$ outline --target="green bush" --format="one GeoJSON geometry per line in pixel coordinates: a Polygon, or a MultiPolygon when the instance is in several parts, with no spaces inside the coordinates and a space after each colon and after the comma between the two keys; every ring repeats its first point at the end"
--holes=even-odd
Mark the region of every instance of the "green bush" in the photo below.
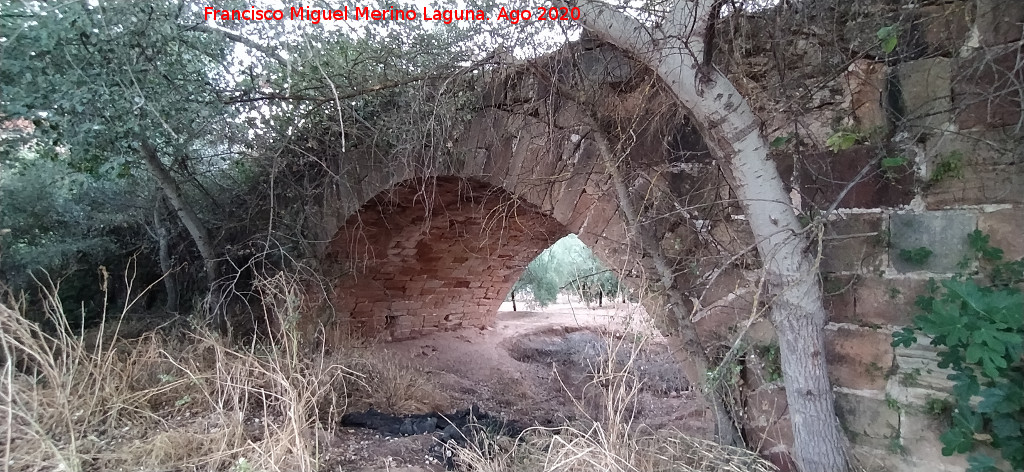
{"type": "Polygon", "coordinates": [[[31,294],[37,289],[36,279],[62,279],[60,295],[67,307],[84,308],[86,319],[100,312],[103,299],[97,267],[106,266],[113,270],[122,270],[128,256],[151,249],[145,226],[149,196],[139,191],[140,185],[130,179],[105,179],[71,170],[65,163],[34,157],[0,175],[0,229],[8,230],[0,238],[0,281],[16,292],[24,290],[31,294]]]}

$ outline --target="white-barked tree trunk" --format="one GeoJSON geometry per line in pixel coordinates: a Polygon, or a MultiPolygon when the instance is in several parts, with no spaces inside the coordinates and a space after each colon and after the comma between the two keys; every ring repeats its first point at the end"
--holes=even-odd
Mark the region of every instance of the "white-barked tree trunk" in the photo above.
{"type": "Polygon", "coordinates": [[[795,444],[794,459],[803,472],[845,472],[848,468],[846,442],[834,412],[834,397],[828,377],[824,349],[824,327],[827,319],[815,259],[809,251],[811,240],[796,217],[777,169],[768,156],[769,145],[761,130],[761,121],[727,77],[710,64],[703,64],[707,28],[714,14],[714,0],[679,0],[658,27],[649,27],[604,3],[593,0],[580,0],[576,5],[581,9],[583,26],[602,39],[623,49],[654,70],[691,115],[737,196],[752,230],[765,271],[771,298],[771,318],[778,333],[784,379],[795,444]]]}

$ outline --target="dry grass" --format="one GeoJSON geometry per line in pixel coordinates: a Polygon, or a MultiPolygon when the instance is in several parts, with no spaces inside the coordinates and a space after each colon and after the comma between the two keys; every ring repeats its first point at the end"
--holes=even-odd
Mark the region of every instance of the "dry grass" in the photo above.
{"type": "Polygon", "coordinates": [[[353,369],[365,373],[355,387],[359,391],[352,403],[352,410],[364,410],[371,407],[386,413],[401,415],[429,411],[439,411],[448,410],[450,399],[440,391],[425,373],[403,362],[396,356],[386,351],[381,351],[352,356],[353,369]]]}
{"type": "Polygon", "coordinates": [[[748,450],[722,446],[713,442],[689,437],[677,431],[652,432],[634,422],[637,398],[641,385],[632,368],[634,360],[642,347],[642,343],[631,343],[625,356],[614,355],[625,348],[620,337],[618,341],[610,339],[611,352],[604,356],[584,391],[583,400],[576,400],[577,411],[586,419],[580,423],[556,428],[530,428],[514,441],[507,438],[491,438],[484,434],[476,436],[469,447],[453,447],[452,452],[463,469],[479,472],[589,472],[597,471],[620,472],[768,472],[777,470],[773,465],[748,450]]]}
{"type": "MultiPolygon", "coordinates": [[[[264,304],[282,327],[272,341],[239,347],[203,330],[165,335],[152,333],[131,341],[119,336],[127,311],[109,318],[118,320],[100,327],[95,336],[75,335],[57,295],[58,287],[52,283],[46,292],[42,325],[24,317],[24,304],[8,301],[12,309],[0,304],[0,346],[4,362],[0,374],[0,421],[4,471],[42,471],[133,470],[309,471],[333,468],[334,426],[345,411],[370,407],[398,414],[439,408],[447,402],[425,374],[398,361],[396,356],[378,353],[356,340],[331,348],[301,342],[294,327],[303,306],[301,281],[282,275],[259,281],[264,304]]],[[[588,420],[556,429],[530,429],[517,440],[479,435],[473,447],[454,450],[462,467],[480,471],[770,471],[772,467],[752,454],[677,434],[645,432],[632,424],[640,382],[630,368],[641,344],[636,343],[628,356],[606,355],[577,405],[588,420]]]]}
{"type": "Polygon", "coordinates": [[[44,323],[56,328],[46,329],[24,317],[23,304],[9,303],[15,310],[0,304],[0,343],[3,365],[0,375],[0,445],[3,449],[3,471],[160,470],[300,471],[317,470],[331,462],[330,448],[337,419],[351,407],[371,406],[396,412],[412,412],[442,398],[423,374],[411,370],[390,356],[375,355],[357,343],[329,350],[324,345],[304,345],[292,329],[302,303],[302,288],[294,278],[280,276],[260,281],[266,304],[284,327],[273,341],[241,347],[231,345],[205,330],[169,336],[150,334],[133,341],[118,336],[126,312],[116,317],[118,322],[101,326],[91,341],[74,333],[57,295],[57,284],[50,284],[46,292],[44,323]]]}

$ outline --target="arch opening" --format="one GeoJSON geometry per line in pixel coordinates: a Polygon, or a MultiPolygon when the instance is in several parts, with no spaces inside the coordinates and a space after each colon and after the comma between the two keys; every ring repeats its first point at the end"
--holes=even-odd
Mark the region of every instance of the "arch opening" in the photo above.
{"type": "Polygon", "coordinates": [[[406,180],[378,194],[348,219],[335,236],[329,249],[332,260],[337,261],[342,274],[334,286],[334,304],[340,313],[347,313],[352,330],[367,335],[382,335],[394,340],[415,338],[435,332],[468,327],[482,327],[492,323],[500,306],[531,261],[570,231],[564,224],[506,190],[479,179],[445,176],[406,180]]]}
{"type": "Polygon", "coordinates": [[[503,309],[517,311],[520,307],[528,310],[538,307],[542,308],[562,300],[576,300],[590,307],[603,308],[606,301],[611,304],[621,297],[624,303],[629,291],[616,272],[599,259],[592,249],[574,234],[570,233],[543,251],[531,261],[511,290],[503,309]]]}

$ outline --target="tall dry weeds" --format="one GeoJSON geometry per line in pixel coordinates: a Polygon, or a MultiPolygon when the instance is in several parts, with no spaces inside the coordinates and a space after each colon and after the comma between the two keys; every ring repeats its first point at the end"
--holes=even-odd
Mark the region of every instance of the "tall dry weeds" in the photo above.
{"type": "Polygon", "coordinates": [[[225,470],[314,471],[331,462],[330,448],[337,419],[352,405],[390,405],[393,410],[415,409],[434,391],[425,378],[386,356],[379,356],[357,344],[333,348],[302,340],[293,328],[303,306],[301,280],[283,274],[258,281],[264,305],[281,324],[281,330],[267,341],[238,347],[204,329],[170,336],[152,333],[132,341],[119,335],[131,304],[110,323],[104,322],[92,337],[73,332],[58,295],[59,283],[45,285],[43,315],[50,330],[26,317],[24,303],[9,303],[14,309],[0,304],[0,344],[3,364],[0,375],[0,421],[2,425],[3,471],[164,470],[225,470]]]}
{"type": "Polygon", "coordinates": [[[653,431],[635,423],[637,399],[642,385],[633,368],[634,361],[642,348],[642,343],[625,343],[623,338],[609,340],[609,350],[597,364],[581,399],[574,399],[578,411],[584,419],[576,423],[556,428],[530,428],[513,441],[479,435],[465,447],[452,446],[452,451],[463,470],[481,472],[592,472],[596,470],[614,472],[770,472],[778,469],[751,451],[719,445],[715,442],[690,437],[676,430],[653,431]]]}

